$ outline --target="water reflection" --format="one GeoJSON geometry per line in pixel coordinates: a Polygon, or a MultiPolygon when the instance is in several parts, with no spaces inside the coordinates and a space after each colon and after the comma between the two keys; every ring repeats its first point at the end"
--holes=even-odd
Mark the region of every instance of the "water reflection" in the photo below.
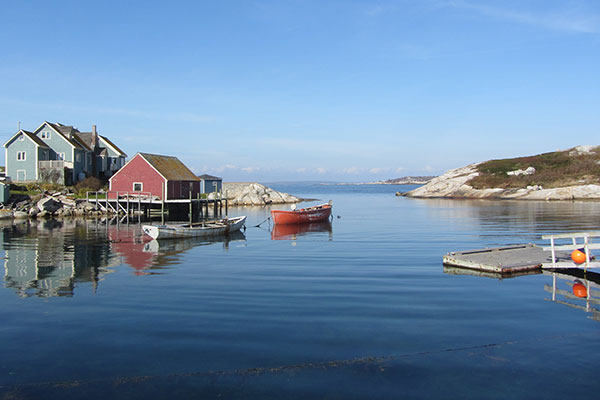
{"type": "Polygon", "coordinates": [[[238,231],[235,235],[207,240],[173,240],[168,243],[155,242],[141,232],[141,224],[121,224],[117,219],[105,220],[66,219],[60,220],[9,222],[3,221],[0,226],[0,242],[4,251],[4,287],[13,289],[21,297],[40,297],[73,296],[76,286],[80,283],[91,284],[91,290],[95,292],[104,276],[113,272],[115,267],[125,264],[131,267],[135,275],[145,275],[159,273],[167,266],[180,263],[182,254],[196,246],[222,243],[226,250],[230,241],[246,240],[244,234],[238,231]]]}
{"type": "Polygon", "coordinates": [[[582,310],[591,315],[588,317],[596,321],[600,321],[600,302],[600,273],[573,268],[554,271],[547,270],[539,271],[541,270],[524,271],[508,274],[480,271],[472,269],[443,265],[443,272],[450,275],[465,275],[488,278],[499,279],[499,280],[519,277],[527,275],[537,275],[544,274],[552,277],[552,285],[544,284],[544,290],[551,294],[551,298],[544,299],[576,309],[582,310]],[[573,287],[577,284],[584,285],[585,289],[585,296],[581,296],[573,287]]]}
{"type": "Polygon", "coordinates": [[[327,219],[326,221],[320,221],[311,223],[299,224],[294,224],[274,225],[271,235],[271,240],[295,240],[302,236],[319,233],[327,232],[330,241],[332,238],[332,223],[327,219]]]}
{"type": "Polygon", "coordinates": [[[600,321],[600,310],[596,307],[600,305],[600,273],[578,269],[569,269],[571,270],[551,271],[544,271],[544,275],[548,275],[552,276],[552,285],[544,285],[544,291],[551,293],[551,298],[547,300],[576,309],[582,310],[591,315],[588,317],[596,321],[600,321]],[[583,284],[585,288],[585,294],[578,293],[574,286],[583,284]]]}
{"type": "Polygon", "coordinates": [[[571,202],[563,201],[559,202],[539,201],[511,200],[429,199],[410,199],[426,207],[429,213],[433,213],[435,218],[449,219],[458,226],[462,225],[469,230],[475,228],[485,233],[481,236],[494,237],[504,237],[507,231],[527,240],[539,240],[542,234],[571,231],[597,230],[597,220],[594,216],[600,214],[600,203],[583,201],[571,202]]]}
{"type": "Polygon", "coordinates": [[[111,273],[111,267],[121,264],[119,260],[111,251],[109,242],[104,231],[97,228],[96,222],[81,220],[66,220],[62,221],[50,220],[48,221],[27,221],[19,223],[6,222],[0,226],[0,233],[4,251],[5,287],[14,289],[19,296],[24,297],[36,296],[40,297],[63,296],[72,296],[77,282],[91,283],[92,290],[96,290],[103,274],[111,273]]]}
{"type": "MultiPolygon", "coordinates": [[[[135,268],[137,276],[152,273],[149,269],[181,263],[180,256],[193,247],[212,245],[217,243],[221,243],[225,251],[229,250],[229,242],[241,242],[246,240],[245,233],[238,231],[222,236],[218,236],[207,238],[186,238],[162,240],[146,240],[141,247],[137,246],[131,249],[130,253],[142,251],[143,255],[138,255],[139,259],[145,259],[149,261],[144,264],[140,263],[132,264],[128,261],[128,264],[135,268]]],[[[130,262],[137,262],[133,258],[130,262]]]]}

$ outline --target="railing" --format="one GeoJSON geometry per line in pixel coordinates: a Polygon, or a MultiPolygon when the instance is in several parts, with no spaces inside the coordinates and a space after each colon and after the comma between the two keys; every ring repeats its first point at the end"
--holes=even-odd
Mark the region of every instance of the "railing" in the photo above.
{"type": "Polygon", "coordinates": [[[600,231],[590,231],[588,232],[582,232],[551,235],[543,235],[541,239],[550,240],[551,247],[543,247],[543,251],[551,251],[552,257],[552,263],[543,263],[541,268],[600,268],[600,262],[595,261],[589,250],[596,249],[600,249],[600,244],[593,244],[591,238],[596,237],[600,237],[600,231]],[[572,251],[574,250],[581,250],[585,255],[585,262],[578,264],[571,260],[571,256],[566,260],[560,261],[556,251],[572,251]],[[566,240],[571,239],[572,244],[556,244],[557,240],[566,240]],[[581,238],[581,243],[577,242],[577,238],[581,238]]]}
{"type": "Polygon", "coordinates": [[[73,168],[73,163],[71,162],[66,161],[62,160],[46,160],[44,161],[40,161],[38,162],[39,168],[53,169],[60,168],[73,168]]]}

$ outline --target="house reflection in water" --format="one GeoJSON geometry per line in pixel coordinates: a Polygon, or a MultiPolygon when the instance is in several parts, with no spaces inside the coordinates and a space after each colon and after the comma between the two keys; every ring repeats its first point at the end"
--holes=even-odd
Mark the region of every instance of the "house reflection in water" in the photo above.
{"type": "Polygon", "coordinates": [[[121,224],[116,218],[111,221],[76,219],[38,221],[34,220],[15,223],[11,221],[0,224],[0,242],[4,251],[5,287],[14,289],[20,297],[32,297],[73,296],[77,283],[91,283],[92,291],[96,291],[99,283],[104,275],[113,272],[114,267],[126,265],[131,267],[135,275],[157,274],[167,266],[181,263],[181,255],[193,247],[221,242],[226,250],[230,241],[245,241],[244,233],[238,232],[226,237],[212,238],[208,240],[188,239],[167,241],[160,243],[143,234],[139,224],[121,224]]]}
{"type": "Polygon", "coordinates": [[[99,228],[97,222],[78,219],[68,220],[28,221],[14,224],[10,222],[0,226],[0,236],[4,251],[5,287],[14,288],[20,297],[36,296],[40,297],[63,296],[73,296],[75,284],[79,282],[89,282],[95,292],[102,275],[110,272],[110,267],[120,265],[120,260],[111,253],[105,229],[99,228]]]}

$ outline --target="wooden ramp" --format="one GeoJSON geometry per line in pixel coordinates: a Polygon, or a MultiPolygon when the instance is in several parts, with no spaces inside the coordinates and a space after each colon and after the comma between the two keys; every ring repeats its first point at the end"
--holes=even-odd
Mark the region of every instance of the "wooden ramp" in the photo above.
{"type": "MultiPolygon", "coordinates": [[[[520,273],[526,271],[540,271],[543,263],[552,263],[552,255],[541,247],[531,244],[523,244],[492,248],[454,252],[446,254],[443,258],[444,265],[471,269],[505,275],[509,274],[520,273]]],[[[569,253],[555,252],[556,259],[569,259],[569,253]]]]}

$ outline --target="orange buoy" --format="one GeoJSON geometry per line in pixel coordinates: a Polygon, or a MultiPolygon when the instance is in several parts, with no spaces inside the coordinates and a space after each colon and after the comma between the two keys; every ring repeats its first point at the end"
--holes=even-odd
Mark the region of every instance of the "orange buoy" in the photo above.
{"type": "Polygon", "coordinates": [[[572,288],[573,292],[574,295],[580,298],[586,298],[587,296],[587,289],[585,285],[580,282],[578,282],[574,284],[572,288]]]}
{"type": "Polygon", "coordinates": [[[581,264],[585,262],[586,262],[586,254],[580,250],[575,250],[571,253],[571,257],[573,261],[577,264],[581,264]]]}

